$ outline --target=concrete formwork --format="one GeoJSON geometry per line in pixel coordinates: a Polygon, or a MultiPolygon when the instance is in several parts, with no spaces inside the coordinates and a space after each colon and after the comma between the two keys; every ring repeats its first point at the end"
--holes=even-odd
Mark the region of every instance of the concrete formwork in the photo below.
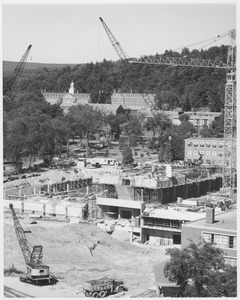
{"type": "Polygon", "coordinates": [[[146,203],[156,203],[165,204],[169,203],[176,202],[179,197],[184,199],[197,197],[205,195],[209,192],[216,191],[220,190],[222,183],[222,177],[218,177],[214,179],[208,179],[200,181],[192,181],[191,183],[187,183],[182,185],[176,185],[166,188],[152,189],[148,188],[134,187],[134,200],[138,201],[142,200],[146,203]]]}

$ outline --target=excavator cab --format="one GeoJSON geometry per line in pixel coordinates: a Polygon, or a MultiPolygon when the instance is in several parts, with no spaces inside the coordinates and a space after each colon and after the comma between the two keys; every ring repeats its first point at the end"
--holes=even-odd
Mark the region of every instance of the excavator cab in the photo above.
{"type": "Polygon", "coordinates": [[[20,281],[24,281],[24,279],[27,279],[36,284],[38,284],[40,280],[41,281],[45,281],[46,280],[50,282],[49,268],[47,265],[41,264],[37,265],[29,263],[27,264],[26,273],[26,277],[22,276],[20,281]]]}

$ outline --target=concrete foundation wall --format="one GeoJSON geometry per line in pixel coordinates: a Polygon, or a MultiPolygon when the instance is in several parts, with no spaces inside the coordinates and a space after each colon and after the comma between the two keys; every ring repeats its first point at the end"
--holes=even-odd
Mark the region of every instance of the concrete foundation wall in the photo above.
{"type": "Polygon", "coordinates": [[[56,205],[56,203],[44,203],[46,204],[27,201],[20,201],[4,200],[4,207],[8,208],[10,203],[12,203],[14,208],[14,209],[24,211],[42,214],[43,215],[53,215],[51,214],[61,215],[67,217],[73,217],[84,218],[84,211],[86,210],[86,206],[60,205],[56,205]]]}
{"type": "MultiPolygon", "coordinates": [[[[222,179],[220,176],[215,179],[209,179],[202,181],[197,182],[193,181],[193,182],[182,185],[176,185],[171,187],[158,189],[150,189],[144,188],[142,193],[143,197],[143,201],[146,203],[158,203],[165,204],[169,203],[176,202],[178,197],[185,199],[203,196],[212,191],[219,191],[222,186],[222,179]]],[[[139,192],[135,191],[135,200],[139,200],[140,196],[140,190],[137,191],[139,192]]]]}

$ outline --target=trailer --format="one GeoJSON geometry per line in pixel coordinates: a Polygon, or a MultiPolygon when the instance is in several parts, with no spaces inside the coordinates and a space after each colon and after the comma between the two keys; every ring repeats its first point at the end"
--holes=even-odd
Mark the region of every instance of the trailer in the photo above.
{"type": "Polygon", "coordinates": [[[88,160],[87,158],[87,163],[89,163],[93,165],[99,164],[98,165],[119,166],[120,164],[117,160],[110,158],[89,158],[88,160]]]}
{"type": "Polygon", "coordinates": [[[93,280],[87,281],[83,283],[83,290],[86,297],[92,297],[96,298],[100,297],[101,298],[105,297],[110,294],[126,291],[127,289],[124,285],[124,281],[117,281],[111,278],[105,277],[101,278],[103,279],[93,280]]]}

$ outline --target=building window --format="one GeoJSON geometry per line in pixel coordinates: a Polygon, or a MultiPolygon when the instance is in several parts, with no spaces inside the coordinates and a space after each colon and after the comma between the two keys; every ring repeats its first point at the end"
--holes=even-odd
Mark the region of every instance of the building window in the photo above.
{"type": "Polygon", "coordinates": [[[231,248],[236,249],[237,247],[237,237],[235,236],[229,236],[229,248],[231,248]]]}
{"type": "Polygon", "coordinates": [[[188,156],[191,156],[192,155],[192,151],[190,150],[188,150],[188,156]]]}
{"type": "Polygon", "coordinates": [[[219,143],[219,147],[222,148],[223,147],[223,143],[219,143]]]}
{"type": "Polygon", "coordinates": [[[206,144],[207,147],[210,147],[210,143],[208,141],[206,144]]]}
{"type": "Polygon", "coordinates": [[[204,147],[204,142],[201,142],[200,145],[200,147],[204,147]]]}
{"type": "Polygon", "coordinates": [[[215,148],[217,145],[218,144],[214,143],[211,145],[215,148]]]}
{"type": "Polygon", "coordinates": [[[216,151],[213,151],[212,154],[213,157],[216,157],[216,151]]]}
{"type": "Polygon", "coordinates": [[[198,156],[198,151],[194,151],[194,156],[198,156]]]}
{"type": "Polygon", "coordinates": [[[214,241],[214,235],[210,233],[203,233],[203,238],[206,242],[211,243],[215,242],[214,241]]]}
{"type": "Polygon", "coordinates": [[[203,119],[203,125],[208,126],[208,119],[203,119]]]}
{"type": "Polygon", "coordinates": [[[218,154],[219,157],[222,157],[223,155],[222,151],[221,153],[220,151],[218,154]]]}
{"type": "Polygon", "coordinates": [[[194,147],[198,147],[198,142],[194,142],[194,147]]]}
{"type": "Polygon", "coordinates": [[[210,151],[206,151],[206,157],[210,157],[210,151]]]}
{"type": "Polygon", "coordinates": [[[200,119],[196,119],[195,122],[196,125],[199,125],[200,123],[200,119]]]}
{"type": "Polygon", "coordinates": [[[237,238],[236,236],[232,236],[217,234],[207,233],[203,233],[203,238],[206,242],[210,242],[216,244],[217,247],[222,248],[229,248],[236,249],[237,247],[237,238]]]}
{"type": "Polygon", "coordinates": [[[192,142],[188,142],[188,146],[191,147],[192,146],[192,142]]]}

